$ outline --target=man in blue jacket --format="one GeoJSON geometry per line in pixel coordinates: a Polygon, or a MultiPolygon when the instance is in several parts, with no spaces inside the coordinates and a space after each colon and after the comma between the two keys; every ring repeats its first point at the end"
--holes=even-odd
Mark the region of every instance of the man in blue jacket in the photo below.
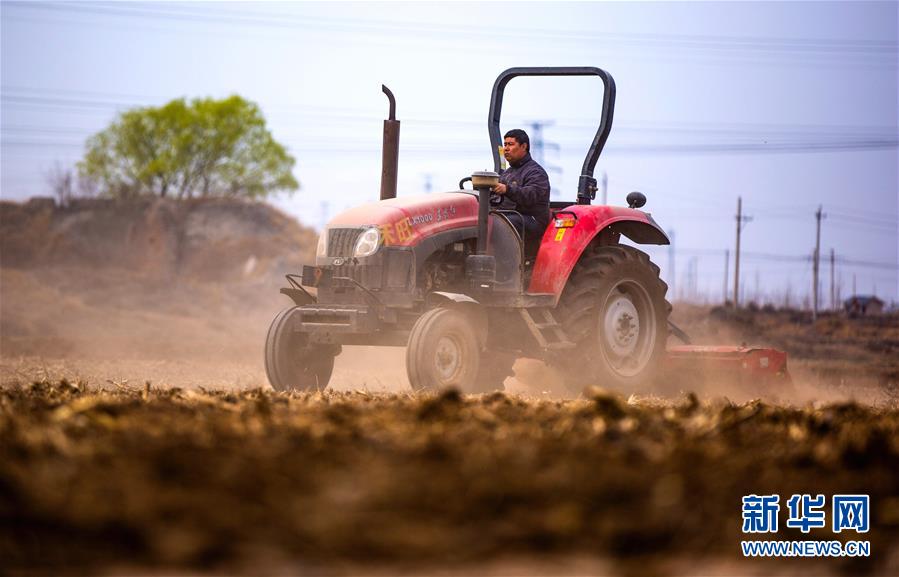
{"type": "Polygon", "coordinates": [[[524,233],[525,242],[530,252],[537,247],[550,220],[550,185],[547,173],[529,154],[530,143],[527,133],[520,129],[512,129],[505,134],[503,153],[510,166],[500,175],[500,183],[492,191],[504,198],[500,208],[516,210],[521,215],[507,214],[518,230],[524,233]]]}

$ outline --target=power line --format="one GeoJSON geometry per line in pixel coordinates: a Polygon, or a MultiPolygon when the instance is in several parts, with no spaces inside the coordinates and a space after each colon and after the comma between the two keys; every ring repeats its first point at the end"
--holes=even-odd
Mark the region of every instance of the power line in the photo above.
{"type": "Polygon", "coordinates": [[[799,141],[791,143],[761,144],[754,143],[696,144],[648,145],[621,145],[609,144],[606,150],[617,153],[664,154],[722,154],[747,153],[772,154],[830,152],[844,152],[874,150],[889,150],[899,148],[899,138],[893,139],[878,139],[836,142],[804,141],[799,141]]]}
{"type": "MultiPolygon", "coordinates": [[[[888,139],[897,137],[897,131],[891,127],[822,125],[767,125],[722,123],[704,126],[693,123],[682,125],[678,123],[660,123],[646,124],[637,122],[628,124],[615,124],[615,132],[654,133],[671,133],[680,136],[687,134],[724,137],[778,139],[795,137],[840,138],[851,136],[863,139],[888,139]]],[[[10,104],[70,108],[112,108],[120,106],[146,106],[156,102],[167,101],[173,98],[156,95],[124,95],[120,94],[52,89],[36,89],[5,85],[1,87],[2,99],[10,104]]],[[[379,118],[380,112],[360,109],[352,110],[283,103],[274,103],[266,107],[271,110],[282,110],[312,116],[316,119],[326,119],[371,120],[379,118]]],[[[598,119],[582,117],[568,117],[552,121],[557,128],[593,133],[598,123],[598,119]]],[[[414,122],[452,126],[484,126],[483,121],[432,117],[409,117],[414,122]]]]}
{"type": "MultiPolygon", "coordinates": [[[[811,263],[814,255],[795,255],[787,254],[741,251],[741,260],[745,259],[768,262],[796,263],[800,262],[811,263]]],[[[851,257],[835,255],[836,263],[868,268],[874,268],[886,270],[899,270],[899,264],[862,260],[851,257]]],[[[729,249],[693,248],[687,248],[678,248],[677,252],[691,255],[704,256],[721,256],[729,249]]]]}
{"type": "MultiPolygon", "coordinates": [[[[883,217],[883,212],[878,213],[862,211],[858,211],[858,216],[831,212],[828,213],[832,219],[843,221],[850,226],[879,227],[885,227],[891,230],[895,230],[897,226],[897,220],[887,217],[883,217]]],[[[788,209],[780,209],[774,207],[772,208],[762,208],[755,211],[762,217],[773,219],[785,219],[794,220],[798,217],[804,217],[808,211],[807,209],[798,210],[788,209]]]]}
{"type": "Polygon", "coordinates": [[[515,33],[505,32],[492,26],[435,24],[418,22],[403,23],[399,21],[319,18],[286,13],[212,10],[206,7],[199,11],[181,7],[176,9],[123,4],[37,3],[7,2],[9,7],[49,11],[188,21],[290,29],[298,27],[340,29],[356,32],[404,32],[418,36],[439,33],[467,37],[479,36],[488,39],[523,37],[577,43],[585,41],[669,49],[674,48],[724,52],[757,51],[773,56],[788,54],[825,57],[831,58],[836,55],[850,55],[867,58],[873,57],[896,58],[898,44],[894,41],[827,38],[794,38],[730,37],[707,35],[683,35],[648,33],[625,33],[585,30],[517,29],[515,33]]]}
{"type": "Polygon", "coordinates": [[[867,261],[841,257],[836,257],[836,262],[838,263],[867,268],[872,268],[886,270],[899,270],[899,265],[887,263],[867,261]]]}
{"type": "MultiPolygon", "coordinates": [[[[636,145],[625,148],[610,146],[603,153],[607,155],[682,155],[706,153],[757,153],[776,154],[820,152],[825,149],[813,143],[806,143],[805,147],[758,149],[738,147],[710,149],[703,146],[672,148],[663,151],[653,145],[636,145]]],[[[295,151],[331,153],[336,152],[356,153],[360,154],[376,152],[381,149],[375,144],[363,147],[342,145],[338,142],[327,144],[318,141],[291,147],[295,151]]],[[[468,146],[462,143],[454,146],[438,143],[425,145],[403,145],[403,150],[430,152],[443,152],[473,156],[483,156],[483,146],[468,146]]],[[[4,139],[2,144],[12,146],[32,146],[39,147],[49,145],[64,147],[81,147],[84,143],[68,142],[53,143],[44,141],[12,140],[4,139]]],[[[844,145],[827,147],[826,151],[861,151],[874,149],[899,147],[899,143],[888,146],[870,145],[855,143],[848,143],[844,145]]]]}
{"type": "Polygon", "coordinates": [[[879,219],[867,217],[859,217],[834,213],[829,213],[834,219],[867,226],[877,226],[888,227],[895,230],[899,224],[896,220],[879,219]]]}
{"type": "MultiPolygon", "coordinates": [[[[270,38],[269,30],[288,34],[300,30],[330,35],[346,33],[343,42],[355,42],[394,48],[426,39],[429,47],[450,47],[455,52],[467,52],[480,55],[492,45],[518,40],[525,34],[537,43],[526,44],[525,48],[545,56],[548,51],[566,55],[573,46],[580,52],[582,45],[616,51],[619,58],[659,61],[693,60],[701,64],[724,66],[815,66],[835,69],[868,70],[894,69],[896,65],[895,41],[870,39],[733,37],[701,35],[632,34],[590,30],[573,30],[519,29],[520,33],[505,32],[494,27],[466,24],[450,25],[443,23],[317,18],[294,14],[254,13],[243,11],[218,11],[205,7],[200,11],[171,10],[121,3],[114,4],[18,3],[6,2],[3,7],[24,8],[20,10],[5,9],[4,19],[46,22],[105,28],[120,32],[122,25],[176,34],[180,29],[167,23],[240,26],[241,35],[256,34],[270,38]],[[39,17],[42,11],[51,18],[39,17]],[[97,15],[109,17],[105,22],[97,15]]],[[[200,29],[200,33],[225,35],[216,28],[200,29]]],[[[190,29],[192,35],[198,34],[196,29],[190,29]]]]}
{"type": "MultiPolygon", "coordinates": [[[[653,144],[617,144],[613,143],[608,146],[608,152],[616,154],[699,154],[762,153],[801,153],[847,151],[856,151],[899,148],[899,137],[892,138],[825,140],[801,140],[793,142],[765,143],[745,143],[733,142],[711,143],[686,143],[665,145],[653,144]]],[[[101,108],[128,106],[124,103],[106,100],[69,99],[2,94],[2,100],[14,103],[24,103],[50,106],[101,108]]],[[[468,147],[470,141],[466,139],[463,144],[468,147]]],[[[4,131],[10,131],[9,127],[4,127],[4,131]]],[[[33,133],[43,129],[32,129],[33,133]]],[[[366,119],[374,123],[375,119],[366,119]]],[[[322,116],[319,111],[318,118],[322,116]]]]}

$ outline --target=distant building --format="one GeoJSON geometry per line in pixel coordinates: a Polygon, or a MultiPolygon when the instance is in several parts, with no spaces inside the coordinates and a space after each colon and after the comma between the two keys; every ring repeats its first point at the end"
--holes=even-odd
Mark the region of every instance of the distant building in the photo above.
{"type": "Polygon", "coordinates": [[[863,316],[881,314],[884,308],[884,302],[876,296],[868,295],[854,295],[844,301],[844,310],[851,316],[863,316]]]}

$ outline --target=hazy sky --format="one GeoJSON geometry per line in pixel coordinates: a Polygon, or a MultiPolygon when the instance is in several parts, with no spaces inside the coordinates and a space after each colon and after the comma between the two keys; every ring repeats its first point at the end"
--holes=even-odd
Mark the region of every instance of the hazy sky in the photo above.
{"type": "MultiPolygon", "coordinates": [[[[2,199],[47,195],[46,172],[56,164],[69,167],[83,154],[85,140],[130,106],[162,104],[174,98],[239,94],[259,104],[274,135],[297,159],[296,175],[303,189],[275,204],[318,228],[328,215],[379,196],[381,122],[388,108],[379,84],[387,84],[396,95],[402,123],[399,194],[452,190],[464,175],[493,166],[485,127],[490,91],[496,75],[509,66],[598,66],[613,73],[618,91],[613,131],[595,174],[608,174],[610,204],[623,204],[626,193],[639,189],[650,198],[646,208],[676,239],[675,288],[683,296],[691,289],[719,300],[723,292],[725,251],[730,249],[732,282],[736,198],[742,195],[744,212],[753,217],[743,235],[742,277],[747,299],[756,294],[779,300],[789,291],[795,304],[811,291],[816,207],[823,204],[822,254],[837,253],[836,275],[845,298],[856,278],[858,292],[899,300],[897,109],[899,11],[896,2],[510,3],[92,3],[0,2],[2,25],[2,199]]],[[[508,86],[503,129],[543,122],[544,153],[557,199],[574,199],[582,159],[597,124],[602,89],[597,79],[517,79],[508,86]]],[[[830,258],[822,263],[822,303],[830,303],[830,258]]],[[[665,248],[650,251],[670,283],[669,251],[665,248]]]]}

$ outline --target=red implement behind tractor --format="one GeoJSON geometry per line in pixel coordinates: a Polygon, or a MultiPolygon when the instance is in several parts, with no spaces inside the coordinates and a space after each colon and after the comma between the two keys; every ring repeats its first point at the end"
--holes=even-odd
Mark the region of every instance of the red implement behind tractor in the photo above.
{"type": "MultiPolygon", "coordinates": [[[[276,390],[325,388],[342,345],[407,346],[406,362],[410,383],[417,390],[455,386],[468,393],[500,389],[517,356],[539,358],[562,371],[573,394],[589,383],[630,389],[651,380],[665,363],[671,305],[665,300],[667,286],[646,254],[620,242],[622,235],[637,244],[669,245],[669,239],[648,213],[639,210],[647,201],[641,193],[628,194],[628,207],[590,205],[597,189],[593,171],[611,130],[616,88],[610,73],[593,67],[563,68],[511,68],[498,76],[492,92],[488,122],[495,172],[478,172],[460,182],[460,191],[395,198],[399,130],[393,95],[384,87],[390,101],[390,118],[385,123],[381,200],[348,210],[331,220],[320,235],[315,265],[303,266],[302,275],[287,275],[291,286],[281,290],[296,304],[275,317],[266,339],[265,362],[269,381],[276,390]],[[490,197],[501,171],[500,115],[506,83],[517,76],[598,76],[604,84],[601,121],[583,165],[574,202],[551,202],[552,220],[539,240],[526,238],[510,219],[511,211],[496,208],[490,197]],[[461,189],[470,180],[474,190],[461,189]]],[[[689,357],[689,349],[681,349],[675,358],[689,357]]]]}

